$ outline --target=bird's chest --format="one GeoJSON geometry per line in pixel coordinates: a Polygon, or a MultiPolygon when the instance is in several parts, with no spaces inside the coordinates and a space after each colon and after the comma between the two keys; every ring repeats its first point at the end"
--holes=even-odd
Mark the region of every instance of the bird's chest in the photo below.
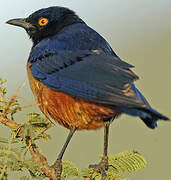
{"type": "Polygon", "coordinates": [[[119,113],[109,108],[94,104],[75,97],[75,98],[63,92],[54,91],[35,79],[32,74],[29,67],[28,63],[27,68],[28,76],[31,88],[40,106],[39,106],[41,110],[45,115],[48,119],[52,118],[60,124],[67,128],[69,128],[72,126],[76,126],[78,130],[85,129],[96,129],[101,127],[105,125],[104,124],[103,119],[111,117],[115,117],[119,113]]]}

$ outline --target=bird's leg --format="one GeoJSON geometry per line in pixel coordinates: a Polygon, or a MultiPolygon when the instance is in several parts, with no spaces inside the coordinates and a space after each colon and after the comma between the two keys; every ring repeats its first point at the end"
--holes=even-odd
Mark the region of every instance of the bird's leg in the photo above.
{"type": "Polygon", "coordinates": [[[68,136],[65,143],[62,148],[62,149],[59,154],[57,158],[57,159],[52,167],[55,169],[57,176],[57,180],[61,180],[62,166],[62,158],[67,147],[72,137],[76,130],[76,127],[75,126],[71,128],[68,136]]]}
{"type": "Polygon", "coordinates": [[[95,173],[93,172],[100,172],[102,176],[102,178],[100,179],[105,180],[106,178],[106,172],[108,168],[108,143],[109,131],[110,121],[106,122],[105,121],[104,132],[104,150],[103,157],[100,163],[98,164],[93,165],[89,165],[89,168],[93,168],[95,170],[93,171],[91,176],[90,179],[92,179],[92,175],[95,173]]]}

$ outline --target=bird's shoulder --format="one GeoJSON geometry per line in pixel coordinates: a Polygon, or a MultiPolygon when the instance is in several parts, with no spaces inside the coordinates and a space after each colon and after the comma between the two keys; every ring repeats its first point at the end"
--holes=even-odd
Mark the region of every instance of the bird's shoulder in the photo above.
{"type": "Polygon", "coordinates": [[[74,24],[66,27],[58,33],[41,41],[35,46],[32,49],[29,58],[29,62],[34,61],[35,58],[38,58],[50,53],[58,53],[61,51],[74,51],[72,52],[79,50],[99,50],[107,54],[112,55],[117,57],[108,43],[103,37],[94,30],[85,24],[79,23],[78,24],[74,24]]]}

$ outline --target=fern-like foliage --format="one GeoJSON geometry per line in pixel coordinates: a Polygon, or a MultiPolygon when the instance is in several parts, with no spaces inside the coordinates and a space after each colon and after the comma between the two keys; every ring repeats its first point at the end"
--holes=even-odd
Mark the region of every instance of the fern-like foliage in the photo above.
{"type": "Polygon", "coordinates": [[[51,139],[50,135],[46,134],[46,130],[52,127],[52,126],[51,122],[40,116],[40,114],[36,113],[29,113],[27,116],[27,122],[22,125],[22,126],[17,129],[16,134],[17,136],[18,131],[20,131],[22,132],[22,136],[20,136],[24,139],[26,139],[26,137],[29,137],[34,140],[41,140],[39,139],[46,141],[46,142],[51,139]]]}
{"type": "MultiPolygon", "coordinates": [[[[107,180],[124,180],[124,178],[122,177],[125,172],[132,172],[140,169],[145,167],[146,166],[146,162],[145,160],[139,153],[135,152],[130,152],[126,151],[113,155],[109,156],[108,159],[109,163],[109,167],[107,171],[107,180]]],[[[85,177],[90,177],[92,174],[92,179],[93,178],[97,180],[100,180],[101,178],[101,174],[97,172],[94,172],[93,176],[92,173],[93,173],[93,169],[85,169],[81,172],[83,173],[82,176],[85,177]]]]}
{"type": "Polygon", "coordinates": [[[63,165],[62,177],[65,179],[72,177],[78,177],[80,172],[80,171],[76,166],[75,164],[69,161],[65,161],[61,164],[63,165]]]}
{"type": "Polygon", "coordinates": [[[137,152],[130,152],[126,151],[115,155],[110,156],[109,159],[109,170],[115,173],[120,174],[121,174],[127,171],[130,172],[138,170],[145,167],[146,166],[146,162],[144,158],[137,152]]]}
{"type": "Polygon", "coordinates": [[[30,172],[31,176],[36,177],[42,177],[40,176],[42,172],[41,171],[40,166],[39,164],[34,162],[30,159],[25,159],[23,156],[22,150],[17,148],[12,148],[12,146],[9,150],[9,145],[5,145],[1,144],[0,147],[0,179],[5,179],[9,169],[12,171],[21,171],[25,169],[26,169],[30,172]],[[5,170],[4,168],[5,166],[5,170]]]}
{"type": "MultiPolygon", "coordinates": [[[[52,123],[37,113],[29,113],[26,117],[24,123],[18,125],[11,129],[11,136],[8,138],[0,137],[0,180],[7,180],[8,175],[9,171],[22,171],[26,169],[29,173],[25,176],[20,178],[22,180],[42,180],[46,178],[42,171],[40,164],[33,161],[30,157],[28,149],[27,138],[31,139],[34,144],[37,141],[42,140],[46,142],[52,138],[46,132],[49,128],[53,127],[52,123]]],[[[107,171],[107,180],[127,180],[122,177],[125,172],[132,172],[140,169],[145,167],[146,163],[144,159],[139,153],[135,152],[130,152],[126,151],[121,153],[109,156],[108,160],[109,164],[109,167],[107,171]]],[[[62,179],[82,180],[81,179],[89,180],[91,175],[96,180],[101,180],[101,174],[93,171],[93,169],[86,168],[82,170],[76,167],[74,163],[68,161],[64,161],[63,164],[62,179]]],[[[16,97],[12,99],[7,97],[7,90],[5,86],[5,80],[0,79],[0,115],[4,113],[7,109],[6,107],[8,106],[8,110],[7,115],[10,120],[14,121],[14,115],[19,112],[23,110],[16,97]]]]}

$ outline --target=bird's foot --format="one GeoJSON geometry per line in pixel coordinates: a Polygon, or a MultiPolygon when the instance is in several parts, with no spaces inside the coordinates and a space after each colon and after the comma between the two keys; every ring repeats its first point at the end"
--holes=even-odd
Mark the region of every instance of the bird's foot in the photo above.
{"type": "Polygon", "coordinates": [[[57,160],[56,161],[52,167],[52,169],[53,167],[56,173],[57,179],[57,180],[61,180],[62,166],[62,160],[59,159],[57,160]]]}
{"type": "Polygon", "coordinates": [[[104,156],[99,164],[89,165],[89,168],[93,168],[94,169],[92,173],[91,172],[90,180],[93,180],[93,177],[92,177],[95,172],[96,172],[100,173],[102,177],[101,176],[101,180],[105,180],[107,175],[106,176],[106,172],[108,169],[108,157],[106,156],[104,156]]]}

